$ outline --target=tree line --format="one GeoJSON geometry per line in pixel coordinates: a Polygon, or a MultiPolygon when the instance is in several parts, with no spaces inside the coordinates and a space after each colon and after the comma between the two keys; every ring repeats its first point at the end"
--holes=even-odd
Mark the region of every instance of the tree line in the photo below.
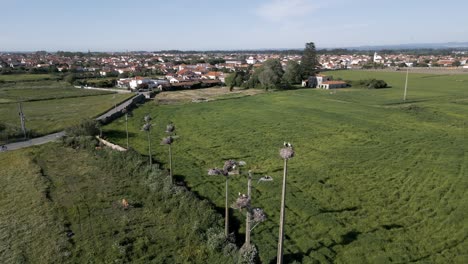
{"type": "Polygon", "coordinates": [[[268,59],[259,67],[254,70],[252,65],[250,68],[244,71],[240,70],[230,74],[225,80],[225,84],[232,89],[235,87],[251,88],[274,89],[287,89],[292,87],[293,85],[301,83],[302,79],[306,79],[310,76],[314,76],[317,72],[318,61],[316,48],[313,42],[305,43],[305,48],[302,55],[300,64],[297,62],[292,60],[287,62],[286,68],[283,68],[281,61],[278,59],[268,59]]]}

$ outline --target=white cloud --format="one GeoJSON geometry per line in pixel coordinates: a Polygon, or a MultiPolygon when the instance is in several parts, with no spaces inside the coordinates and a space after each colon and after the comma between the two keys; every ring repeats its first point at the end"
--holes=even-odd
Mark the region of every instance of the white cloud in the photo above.
{"type": "Polygon", "coordinates": [[[313,5],[310,0],[273,0],[260,6],[256,9],[256,14],[265,19],[275,21],[280,21],[284,19],[290,18],[301,17],[311,13],[319,8],[317,5],[313,5]]]}

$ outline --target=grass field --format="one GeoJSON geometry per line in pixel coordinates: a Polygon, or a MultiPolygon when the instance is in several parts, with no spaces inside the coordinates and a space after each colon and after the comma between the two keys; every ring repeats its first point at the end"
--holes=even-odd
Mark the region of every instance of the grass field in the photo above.
{"type": "Polygon", "coordinates": [[[65,82],[47,81],[38,81],[34,82],[23,82],[15,84],[11,83],[0,85],[0,103],[8,103],[20,101],[31,101],[77,97],[99,95],[106,94],[110,94],[111,92],[81,89],[77,89],[65,82]]]}
{"type": "Polygon", "coordinates": [[[222,220],[206,203],[196,199],[188,192],[170,192],[162,188],[165,175],[153,174],[144,171],[145,164],[139,157],[118,153],[111,153],[102,150],[94,153],[83,149],[77,150],[67,147],[63,147],[58,143],[51,143],[38,147],[0,154],[0,187],[2,191],[0,195],[0,263],[229,263],[230,258],[208,248],[204,237],[209,226],[219,226],[222,220]],[[121,199],[126,199],[130,206],[126,211],[122,206],[121,199]]]}
{"type": "Polygon", "coordinates": [[[54,80],[58,78],[58,77],[51,74],[8,74],[6,75],[0,75],[0,83],[1,81],[8,82],[23,82],[45,80],[54,80]]]}
{"type": "MultiPolygon", "coordinates": [[[[468,263],[468,157],[467,153],[468,75],[451,76],[410,74],[407,103],[402,103],[405,73],[383,73],[343,71],[330,73],[337,79],[384,79],[392,88],[376,90],[349,88],[332,93],[324,90],[308,89],[270,93],[236,99],[184,105],[160,105],[149,103],[135,110],[129,122],[130,145],[142,153],[146,153],[146,136],[140,131],[144,114],[150,113],[154,119],[153,142],[157,159],[166,162],[166,148],[157,144],[164,135],[164,127],[170,120],[176,124],[178,137],[173,146],[175,174],[187,182],[193,192],[223,207],[224,179],[206,175],[209,168],[222,165],[223,160],[232,158],[246,161],[257,177],[268,175],[274,177],[274,182],[254,184],[253,204],[264,208],[270,219],[254,230],[252,241],[258,245],[262,262],[269,263],[275,259],[279,218],[282,162],[277,153],[284,140],[294,143],[297,156],[290,161],[287,194],[285,257],[286,261],[333,263],[468,263]]],[[[124,121],[118,120],[105,127],[105,133],[111,140],[124,145],[124,121]]],[[[232,202],[240,191],[245,193],[246,178],[234,177],[230,184],[232,202]]],[[[234,227],[242,235],[244,231],[240,223],[245,217],[235,212],[234,227]]]]}
{"type": "Polygon", "coordinates": [[[83,119],[95,117],[111,108],[115,105],[133,96],[133,94],[114,94],[111,92],[80,89],[74,88],[64,82],[48,81],[37,81],[35,82],[25,82],[14,84],[6,84],[0,85],[0,123],[7,125],[9,128],[8,137],[5,132],[0,133],[0,144],[12,139],[19,134],[20,124],[20,120],[18,116],[18,101],[23,101],[23,108],[26,118],[26,126],[30,133],[30,136],[37,136],[59,131],[76,124],[83,119]]]}

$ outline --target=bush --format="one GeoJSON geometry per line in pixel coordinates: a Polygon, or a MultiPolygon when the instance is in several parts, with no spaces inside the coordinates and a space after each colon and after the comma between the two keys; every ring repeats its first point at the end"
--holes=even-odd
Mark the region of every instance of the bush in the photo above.
{"type": "Polygon", "coordinates": [[[386,82],[382,80],[378,80],[372,79],[367,85],[368,88],[370,89],[374,89],[387,88],[388,86],[386,82]]]}
{"type": "Polygon", "coordinates": [[[362,87],[370,89],[375,89],[386,88],[389,86],[388,85],[385,81],[381,80],[371,79],[365,79],[363,80],[357,80],[349,81],[351,80],[345,81],[349,84],[348,85],[355,87],[362,87]]]}
{"type": "Polygon", "coordinates": [[[90,119],[86,119],[86,120],[81,121],[81,123],[75,126],[69,128],[65,131],[67,135],[68,136],[72,137],[87,136],[94,136],[99,134],[100,130],[100,124],[98,121],[90,119]]]}
{"type": "Polygon", "coordinates": [[[68,146],[73,148],[94,149],[97,144],[97,140],[94,137],[90,136],[64,136],[63,138],[62,136],[62,141],[63,145],[68,146]]]}
{"type": "Polygon", "coordinates": [[[74,83],[76,80],[77,79],[75,74],[69,74],[64,78],[64,82],[65,81],[71,84],[75,84],[74,83]]]}

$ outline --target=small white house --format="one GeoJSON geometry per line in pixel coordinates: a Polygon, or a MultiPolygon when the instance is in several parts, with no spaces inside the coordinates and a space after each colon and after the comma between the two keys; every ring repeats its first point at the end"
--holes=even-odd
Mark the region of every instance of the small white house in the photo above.
{"type": "Polygon", "coordinates": [[[247,59],[246,58],[246,63],[249,64],[253,65],[253,64],[257,63],[257,59],[255,57],[251,56],[247,59]]]}
{"type": "Polygon", "coordinates": [[[324,81],[326,82],[322,82],[319,86],[318,84],[317,88],[326,89],[330,89],[343,88],[347,87],[347,83],[343,81],[324,81]]]}
{"type": "Polygon", "coordinates": [[[130,88],[133,90],[137,89],[140,86],[144,84],[147,84],[149,89],[151,89],[158,86],[154,83],[151,79],[139,77],[134,77],[136,78],[131,79],[129,83],[130,88]]]}

